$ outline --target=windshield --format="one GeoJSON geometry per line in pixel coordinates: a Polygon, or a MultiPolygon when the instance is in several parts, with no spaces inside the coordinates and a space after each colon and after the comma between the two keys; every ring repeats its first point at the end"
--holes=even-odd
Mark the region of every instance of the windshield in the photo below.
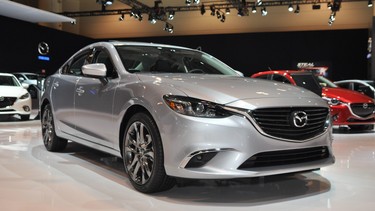
{"type": "Polygon", "coordinates": [[[321,96],[322,94],[322,88],[316,78],[317,77],[312,74],[291,74],[297,86],[303,87],[321,96]]]}
{"type": "Polygon", "coordinates": [[[20,85],[16,78],[12,76],[0,76],[0,86],[20,86],[20,85]]]}
{"type": "Polygon", "coordinates": [[[333,88],[337,88],[338,86],[326,78],[325,78],[322,76],[318,76],[319,84],[323,87],[333,88]]]}
{"type": "Polygon", "coordinates": [[[175,48],[147,46],[118,46],[116,48],[127,71],[131,73],[188,73],[209,74],[232,75],[238,75],[232,68],[215,58],[205,53],[198,51],[175,48]]]}
{"type": "Polygon", "coordinates": [[[38,79],[38,75],[34,74],[26,74],[24,75],[28,78],[26,79],[33,80],[37,80],[38,79]]]}

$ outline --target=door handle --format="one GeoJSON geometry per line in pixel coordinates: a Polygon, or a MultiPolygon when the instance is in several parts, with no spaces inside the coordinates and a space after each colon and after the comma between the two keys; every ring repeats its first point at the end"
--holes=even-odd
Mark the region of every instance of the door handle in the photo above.
{"type": "Polygon", "coordinates": [[[80,88],[79,86],[76,90],[77,95],[78,93],[78,96],[82,96],[85,92],[85,91],[81,85],[80,88]]]}

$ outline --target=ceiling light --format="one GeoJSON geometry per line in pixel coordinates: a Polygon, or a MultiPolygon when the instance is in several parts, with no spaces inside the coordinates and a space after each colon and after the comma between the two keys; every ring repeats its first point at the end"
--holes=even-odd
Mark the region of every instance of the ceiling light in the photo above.
{"type": "Polygon", "coordinates": [[[257,0],[256,3],[257,6],[259,6],[263,4],[262,0],[257,0]]]}
{"type": "Polygon", "coordinates": [[[212,4],[210,7],[212,17],[213,16],[215,16],[215,8],[212,4]]]}
{"type": "Polygon", "coordinates": [[[239,17],[240,15],[240,17],[244,16],[244,13],[242,7],[238,8],[238,13],[237,13],[239,17]]]}
{"type": "Polygon", "coordinates": [[[226,19],[225,15],[224,13],[221,17],[220,21],[223,23],[224,23],[226,19]]]}
{"type": "Polygon", "coordinates": [[[256,13],[257,11],[255,6],[253,6],[252,9],[252,13],[256,13]]]}
{"type": "Polygon", "coordinates": [[[261,10],[261,14],[262,16],[266,16],[268,13],[266,9],[266,7],[263,7],[261,10]]]}
{"type": "Polygon", "coordinates": [[[155,14],[156,13],[150,13],[149,16],[148,20],[151,24],[155,24],[157,21],[155,14]]]}
{"type": "Polygon", "coordinates": [[[170,33],[173,33],[174,29],[173,31],[173,25],[172,25],[167,22],[166,23],[164,29],[166,31],[170,33]]]}
{"type": "Polygon", "coordinates": [[[200,9],[201,15],[204,15],[206,11],[205,8],[204,4],[202,4],[200,9]]]}
{"type": "Polygon", "coordinates": [[[193,0],[194,5],[195,4],[199,4],[200,2],[200,0],[193,0]]]}
{"type": "Polygon", "coordinates": [[[373,5],[372,0],[369,0],[368,3],[368,7],[372,7],[373,5]]]}
{"type": "Polygon", "coordinates": [[[298,4],[297,4],[296,8],[294,12],[295,14],[299,14],[300,10],[300,8],[298,4]]]}
{"type": "Polygon", "coordinates": [[[218,10],[217,9],[216,14],[217,18],[220,19],[221,17],[220,11],[218,10]]]}
{"type": "Polygon", "coordinates": [[[192,2],[191,0],[186,0],[185,3],[186,5],[190,6],[192,2]]]}
{"type": "Polygon", "coordinates": [[[230,14],[230,9],[227,7],[225,11],[226,14],[230,14]]]}
{"type": "Polygon", "coordinates": [[[327,3],[327,7],[330,11],[332,8],[332,3],[330,2],[327,3]]]}
{"type": "Polygon", "coordinates": [[[168,12],[168,18],[169,20],[173,20],[175,15],[175,11],[173,10],[172,10],[168,12]]]}
{"type": "Polygon", "coordinates": [[[288,9],[289,12],[292,12],[294,9],[292,5],[293,4],[289,4],[288,9]]]}
{"type": "Polygon", "coordinates": [[[119,16],[119,21],[124,21],[125,17],[124,13],[123,15],[122,13],[120,17],[119,16]]]}

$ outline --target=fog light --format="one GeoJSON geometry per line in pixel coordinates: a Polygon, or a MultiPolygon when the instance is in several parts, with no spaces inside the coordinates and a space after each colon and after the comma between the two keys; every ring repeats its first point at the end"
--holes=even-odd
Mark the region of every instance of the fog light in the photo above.
{"type": "Polygon", "coordinates": [[[218,152],[208,152],[204,153],[198,154],[192,157],[186,166],[186,168],[195,168],[200,167],[204,165],[212,159],[218,152]]]}
{"type": "Polygon", "coordinates": [[[30,107],[28,106],[23,106],[24,111],[29,112],[30,111],[30,107]]]}

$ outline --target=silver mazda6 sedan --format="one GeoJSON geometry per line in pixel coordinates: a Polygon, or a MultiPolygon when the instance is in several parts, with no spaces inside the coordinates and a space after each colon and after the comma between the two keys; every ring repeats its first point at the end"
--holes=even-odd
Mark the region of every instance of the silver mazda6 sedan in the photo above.
{"type": "Polygon", "coordinates": [[[332,131],[328,105],[321,97],[305,89],[279,83],[244,77],[227,65],[210,55],[201,51],[182,47],[147,43],[113,41],[94,43],[78,51],[53,74],[46,79],[44,93],[41,100],[41,121],[44,145],[48,151],[63,151],[69,140],[121,157],[132,185],[139,191],[147,193],[162,191],[173,187],[177,178],[208,179],[224,179],[262,176],[315,170],[334,163],[334,157],[332,151],[332,131]]]}

